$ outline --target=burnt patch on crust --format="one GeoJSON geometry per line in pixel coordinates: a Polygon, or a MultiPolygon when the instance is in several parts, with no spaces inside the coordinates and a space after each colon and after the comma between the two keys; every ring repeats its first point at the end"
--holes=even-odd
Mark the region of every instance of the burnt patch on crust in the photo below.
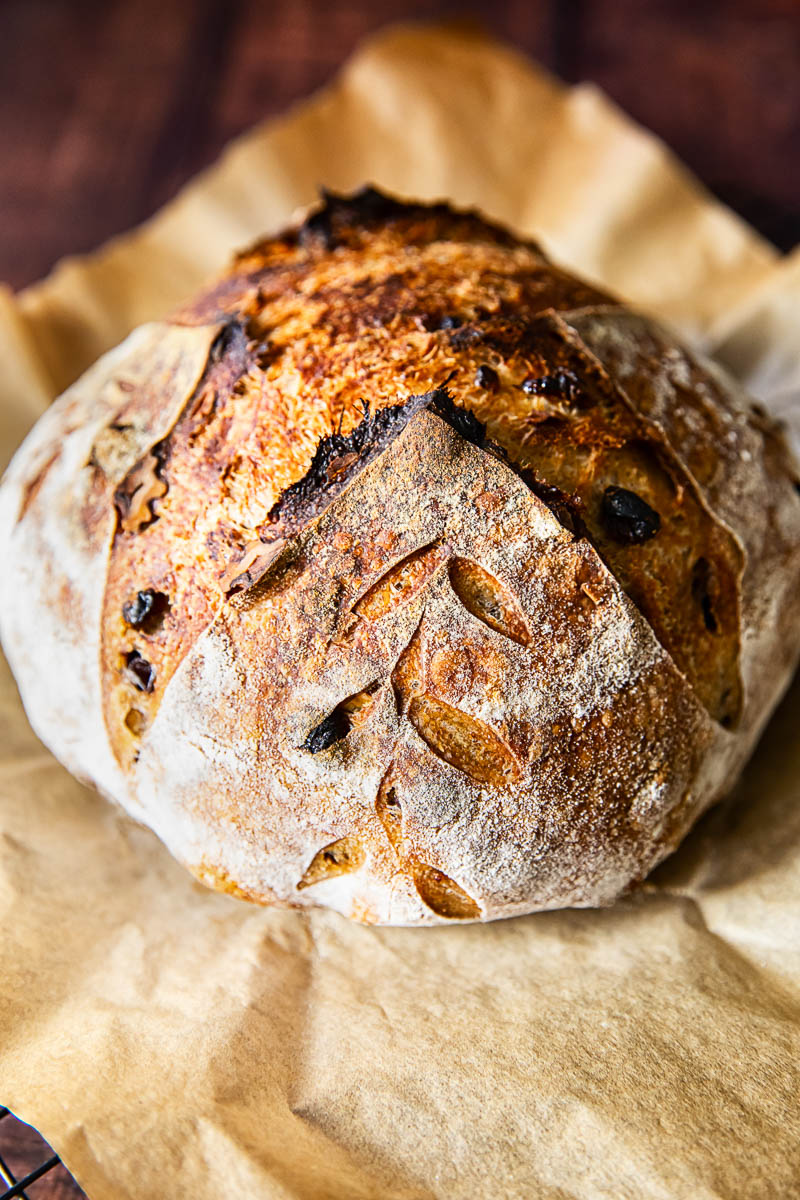
{"type": "Polygon", "coordinates": [[[334,433],[320,440],[306,474],[285,490],[269,514],[269,522],[278,530],[296,531],[326,507],[348,480],[391,443],[414,415],[430,403],[429,396],[412,397],[404,404],[388,407],[371,414],[367,408],[363,420],[348,434],[334,433]],[[341,469],[345,460],[350,466],[341,469]]]}
{"type": "Polygon", "coordinates": [[[488,443],[486,425],[467,409],[455,404],[446,388],[440,388],[430,394],[429,409],[448,424],[463,438],[480,449],[487,449],[488,443]]]}
{"type": "Polygon", "coordinates": [[[365,416],[348,435],[334,433],[323,438],[318,444],[312,461],[305,475],[285,490],[270,512],[268,522],[262,532],[265,541],[287,536],[298,531],[326,508],[352,478],[384,451],[418,413],[428,410],[442,418],[466,440],[482,448],[486,446],[486,426],[472,414],[454,403],[445,386],[441,386],[429,392],[413,396],[403,403],[381,409],[374,413],[365,410],[365,416]]]}
{"type": "MultiPolygon", "coordinates": [[[[428,392],[413,396],[403,403],[371,413],[366,411],[363,419],[347,436],[340,433],[328,435],[319,442],[310,466],[302,478],[285,490],[269,514],[269,525],[262,528],[265,570],[271,561],[269,548],[296,533],[328,506],[353,478],[390,445],[416,415],[427,410],[438,416],[467,442],[499,459],[522,480],[529,489],[550,508],[557,520],[575,537],[585,536],[586,531],[580,512],[582,505],[580,498],[539,480],[532,471],[518,465],[501,445],[488,437],[486,424],[468,409],[457,404],[444,384],[428,392]]],[[[253,584],[242,568],[242,590],[253,584]]],[[[234,579],[232,575],[227,585],[232,590],[234,579]]]]}
{"type": "Polygon", "coordinates": [[[325,188],[321,188],[321,203],[306,218],[298,232],[300,244],[306,246],[310,242],[317,242],[327,250],[334,249],[340,242],[343,232],[354,226],[367,228],[384,223],[403,214],[407,206],[400,201],[381,192],[371,185],[367,185],[350,194],[337,193],[325,188]]]}
{"type": "Polygon", "coordinates": [[[495,244],[509,246],[524,244],[541,255],[541,251],[537,244],[529,241],[523,243],[505,228],[487,220],[475,210],[458,210],[443,202],[431,204],[407,202],[385,193],[372,185],[366,185],[350,194],[338,193],[322,188],[320,204],[307,217],[297,232],[299,244],[306,248],[315,247],[330,251],[372,231],[395,222],[404,222],[410,240],[414,241],[414,223],[419,223],[426,242],[432,240],[437,226],[450,238],[472,234],[490,238],[495,244]]]}

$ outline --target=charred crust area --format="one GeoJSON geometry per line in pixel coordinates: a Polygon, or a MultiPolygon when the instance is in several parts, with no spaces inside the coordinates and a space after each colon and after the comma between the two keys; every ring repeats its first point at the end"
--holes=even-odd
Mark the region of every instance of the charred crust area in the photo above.
{"type": "Polygon", "coordinates": [[[327,189],[321,189],[321,201],[307,216],[298,231],[299,242],[304,245],[311,241],[320,242],[326,250],[334,249],[352,228],[370,228],[396,218],[409,207],[371,186],[366,186],[351,194],[339,194],[327,189]]]}
{"type": "Polygon", "coordinates": [[[317,446],[310,467],[304,476],[286,489],[268,515],[269,525],[262,530],[264,540],[288,536],[297,532],[328,506],[353,478],[390,445],[416,415],[425,410],[435,413],[466,440],[481,448],[486,447],[486,426],[467,410],[457,406],[444,385],[412,397],[402,403],[373,412],[365,408],[364,419],[347,435],[335,433],[322,439],[317,446]]]}
{"type": "Polygon", "coordinates": [[[456,404],[446,388],[440,388],[430,394],[430,410],[452,427],[463,439],[481,449],[486,449],[489,443],[487,436],[487,426],[471,410],[456,404]]]}
{"type": "MultiPolygon", "coordinates": [[[[440,227],[452,235],[452,225],[456,223],[484,236],[489,236],[499,245],[513,246],[521,243],[508,229],[487,220],[474,210],[458,210],[444,202],[429,204],[402,201],[369,184],[349,194],[338,193],[322,188],[320,202],[307,216],[297,232],[299,244],[305,247],[310,245],[330,251],[364,237],[376,229],[399,223],[413,230],[415,223],[425,228],[426,241],[430,236],[430,229],[440,227]]],[[[542,253],[533,241],[524,244],[542,253]]]]}
{"type": "Polygon", "coordinates": [[[285,531],[292,532],[300,528],[321,511],[343,488],[349,480],[392,442],[413,416],[431,403],[431,395],[413,397],[404,403],[371,412],[365,403],[363,418],[349,434],[333,433],[320,439],[306,474],[287,488],[268,514],[268,521],[277,536],[285,531]]]}

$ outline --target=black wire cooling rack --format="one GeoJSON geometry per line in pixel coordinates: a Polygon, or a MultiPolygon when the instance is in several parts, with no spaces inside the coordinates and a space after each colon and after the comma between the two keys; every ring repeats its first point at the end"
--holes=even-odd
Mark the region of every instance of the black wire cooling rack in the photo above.
{"type": "Polygon", "coordinates": [[[42,1200],[46,1197],[56,1200],[86,1200],[85,1195],[63,1165],[60,1159],[35,1130],[19,1121],[7,1107],[0,1106],[0,1190],[0,1200],[11,1200],[18,1197],[24,1200],[42,1200]],[[11,1164],[12,1157],[14,1162],[13,1170],[11,1164]]]}

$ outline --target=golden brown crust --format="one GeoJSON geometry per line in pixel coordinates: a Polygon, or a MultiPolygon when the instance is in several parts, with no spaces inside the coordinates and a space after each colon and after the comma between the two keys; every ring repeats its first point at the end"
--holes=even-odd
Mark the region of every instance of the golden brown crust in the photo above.
{"type": "MultiPolygon", "coordinates": [[[[546,261],[540,250],[470,213],[398,202],[367,189],[353,197],[328,196],[303,225],[240,254],[230,273],[164,328],[163,366],[126,381],[92,436],[83,509],[71,519],[113,528],[102,575],[99,696],[111,755],[131,794],[122,799],[151,822],[200,876],[248,898],[333,905],[361,919],[411,921],[485,918],[563,904],[607,902],[662,858],[735,773],[782,685],[800,639],[790,595],[799,581],[800,502],[780,439],[743,397],[654,326],[546,261]],[[180,369],[193,386],[178,396],[169,382],[170,337],[190,342],[194,329],[208,356],[180,369]]],[[[16,525],[41,522],[57,451],[43,443],[21,478],[16,525]]]]}

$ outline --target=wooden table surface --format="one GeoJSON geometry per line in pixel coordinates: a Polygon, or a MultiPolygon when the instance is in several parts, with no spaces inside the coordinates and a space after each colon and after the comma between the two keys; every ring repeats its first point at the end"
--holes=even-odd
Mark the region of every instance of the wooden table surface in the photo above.
{"type": "Polygon", "coordinates": [[[592,79],[635,118],[661,136],[716,194],[785,250],[800,240],[800,2],[791,0],[266,0],[1,0],[0,11],[0,278],[19,288],[44,274],[62,253],[85,250],[150,215],[191,176],[214,159],[230,137],[326,83],[363,35],[390,21],[470,14],[571,82],[592,79]]]}
{"type": "MultiPolygon", "coordinates": [[[[471,15],[567,80],[594,80],[628,113],[662,137],[708,187],[784,250],[800,241],[800,0],[265,0],[1,0],[0,13],[0,278],[19,288],[43,275],[63,253],[85,250],[149,216],[190,177],[213,160],[231,137],[326,83],[362,36],[391,21],[471,15]]],[[[46,1153],[25,1128],[8,1118],[0,1124],[0,1154],[13,1161],[17,1173],[44,1160],[46,1153]]],[[[79,1193],[53,1172],[31,1188],[31,1200],[61,1200],[79,1193]]]]}

